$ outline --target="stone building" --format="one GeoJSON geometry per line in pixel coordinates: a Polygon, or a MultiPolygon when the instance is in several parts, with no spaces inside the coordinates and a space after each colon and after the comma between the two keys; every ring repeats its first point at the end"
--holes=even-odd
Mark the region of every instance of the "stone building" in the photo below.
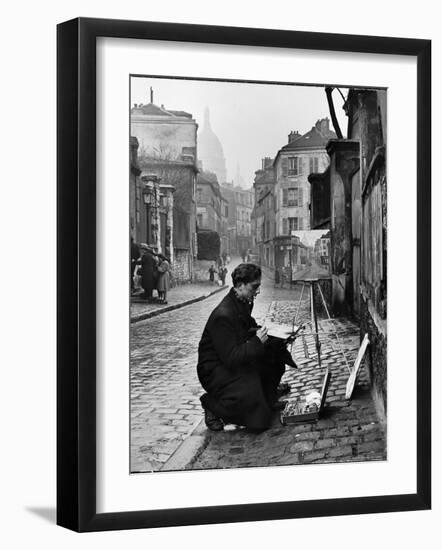
{"type": "Polygon", "coordinates": [[[197,221],[198,229],[209,229],[215,231],[220,235],[222,231],[222,213],[223,199],[217,179],[215,174],[208,172],[202,172],[197,175],[196,186],[197,221]]]}
{"type": "Polygon", "coordinates": [[[252,248],[253,243],[252,238],[252,215],[254,204],[254,194],[253,189],[244,189],[240,187],[234,187],[234,194],[236,217],[236,251],[240,254],[252,248]]]}
{"type": "Polygon", "coordinates": [[[221,199],[221,231],[220,235],[221,243],[221,254],[226,253],[224,254],[230,255],[231,253],[229,243],[228,218],[229,220],[229,202],[222,194],[221,199]]]}
{"type": "Polygon", "coordinates": [[[275,183],[275,174],[272,158],[268,157],[262,159],[261,169],[255,172],[255,179],[253,184],[255,195],[255,204],[252,216],[252,248],[258,254],[261,264],[267,267],[274,267],[274,255],[275,219],[275,197],[274,193],[275,183]]]}
{"type": "Polygon", "coordinates": [[[361,338],[367,333],[371,342],[367,355],[375,402],[380,418],[385,418],[387,403],[387,362],[386,354],[387,332],[386,318],[387,312],[387,233],[386,200],[387,194],[386,169],[386,92],[381,90],[350,89],[345,105],[348,122],[348,139],[332,139],[327,146],[327,152],[330,157],[330,168],[321,174],[312,174],[309,178],[312,188],[311,222],[313,228],[330,228],[331,241],[330,262],[332,282],[332,308],[335,315],[350,314],[360,320],[361,338]]]}
{"type": "Polygon", "coordinates": [[[274,248],[275,228],[275,198],[272,188],[261,194],[255,206],[254,212],[255,224],[255,238],[256,242],[255,249],[258,253],[260,264],[273,269],[275,254],[274,248]]]}
{"type": "Polygon", "coordinates": [[[358,300],[354,299],[354,307],[360,317],[361,337],[367,332],[370,342],[368,359],[376,406],[380,415],[385,417],[387,406],[387,191],[386,168],[386,91],[350,89],[345,106],[348,118],[348,138],[360,142],[360,171],[353,175],[360,185],[352,195],[354,221],[352,221],[353,243],[353,270],[355,274],[353,285],[354,293],[358,293],[358,300]]]}
{"type": "Polygon", "coordinates": [[[275,235],[278,240],[278,252],[275,258],[275,263],[280,267],[294,266],[294,258],[299,256],[293,253],[293,248],[297,246],[293,239],[296,231],[310,230],[310,184],[308,178],[310,173],[323,171],[327,168],[329,160],[326,151],[326,143],[337,135],[329,129],[329,119],[325,118],[317,121],[310,131],[301,136],[298,131],[292,131],[288,137],[288,143],[279,150],[274,160],[275,178],[275,235]]]}
{"type": "Polygon", "coordinates": [[[198,230],[212,230],[217,232],[220,238],[220,248],[221,254],[224,252],[229,253],[228,234],[228,201],[223,195],[215,174],[208,172],[201,172],[197,177],[196,199],[197,205],[197,224],[198,230]]]}
{"type": "Polygon", "coordinates": [[[198,140],[198,157],[202,164],[202,169],[205,171],[215,173],[218,182],[222,185],[227,181],[227,177],[226,164],[222,144],[214,132],[211,127],[209,109],[206,107],[204,115],[204,122],[202,130],[199,131],[198,140]]]}
{"type": "Polygon", "coordinates": [[[196,255],[196,210],[195,193],[197,169],[197,125],[191,114],[181,111],[167,110],[154,104],[151,93],[151,102],[146,105],[135,105],[131,111],[131,136],[138,141],[138,164],[140,172],[134,187],[134,200],[131,204],[131,217],[135,222],[134,239],[154,245],[158,251],[165,253],[172,260],[172,273],[176,281],[191,281],[193,272],[193,262],[196,255]]]}
{"type": "Polygon", "coordinates": [[[226,214],[227,236],[227,251],[230,256],[237,253],[237,233],[236,214],[236,201],[233,183],[225,182],[221,187],[221,192],[225,202],[226,209],[225,214],[226,214]]]}

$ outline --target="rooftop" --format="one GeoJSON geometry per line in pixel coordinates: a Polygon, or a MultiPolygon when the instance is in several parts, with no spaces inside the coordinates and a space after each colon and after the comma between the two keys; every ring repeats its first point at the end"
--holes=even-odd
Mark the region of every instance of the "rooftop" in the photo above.
{"type": "Polygon", "coordinates": [[[132,114],[141,114],[149,116],[161,116],[171,118],[175,117],[180,118],[185,118],[192,119],[192,114],[182,111],[170,110],[166,110],[163,105],[160,107],[152,103],[146,104],[135,104],[131,111],[132,114]]]}

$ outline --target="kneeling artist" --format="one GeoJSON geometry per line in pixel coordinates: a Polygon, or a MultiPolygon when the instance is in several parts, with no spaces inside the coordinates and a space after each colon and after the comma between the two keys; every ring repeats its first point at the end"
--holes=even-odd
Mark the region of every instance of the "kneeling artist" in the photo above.
{"type": "Polygon", "coordinates": [[[244,426],[251,431],[260,432],[270,427],[274,411],[279,409],[281,404],[277,400],[280,395],[289,388],[278,385],[285,370],[285,364],[296,366],[283,340],[268,337],[266,327],[259,327],[251,315],[254,298],[260,293],[261,277],[261,268],[255,264],[243,263],[236,267],[232,274],[233,287],[211,314],[206,324],[199,344],[197,372],[202,386],[206,392],[200,398],[205,414],[205,421],[208,428],[215,431],[223,430],[224,424],[231,423],[244,426]]]}

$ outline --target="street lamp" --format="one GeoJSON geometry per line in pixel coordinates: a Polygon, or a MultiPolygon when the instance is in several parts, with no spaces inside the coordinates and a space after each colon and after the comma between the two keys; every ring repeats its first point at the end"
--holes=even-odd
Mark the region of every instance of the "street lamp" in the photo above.
{"type": "Polygon", "coordinates": [[[155,174],[147,174],[140,177],[143,184],[143,197],[144,203],[148,205],[152,208],[157,208],[161,205],[159,204],[158,191],[158,185],[161,180],[161,178],[155,174]]]}

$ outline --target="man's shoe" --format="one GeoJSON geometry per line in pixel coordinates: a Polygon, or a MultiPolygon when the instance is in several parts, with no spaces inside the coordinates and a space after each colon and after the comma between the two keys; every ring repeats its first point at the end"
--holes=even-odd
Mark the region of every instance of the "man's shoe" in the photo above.
{"type": "Polygon", "coordinates": [[[291,386],[287,383],[284,382],[279,384],[276,391],[276,394],[278,398],[289,393],[291,389],[291,386]]]}
{"type": "Polygon", "coordinates": [[[205,418],[205,423],[208,429],[212,431],[221,431],[224,429],[224,425],[223,421],[219,418],[215,416],[216,415],[209,410],[210,409],[204,408],[205,418]]]}

